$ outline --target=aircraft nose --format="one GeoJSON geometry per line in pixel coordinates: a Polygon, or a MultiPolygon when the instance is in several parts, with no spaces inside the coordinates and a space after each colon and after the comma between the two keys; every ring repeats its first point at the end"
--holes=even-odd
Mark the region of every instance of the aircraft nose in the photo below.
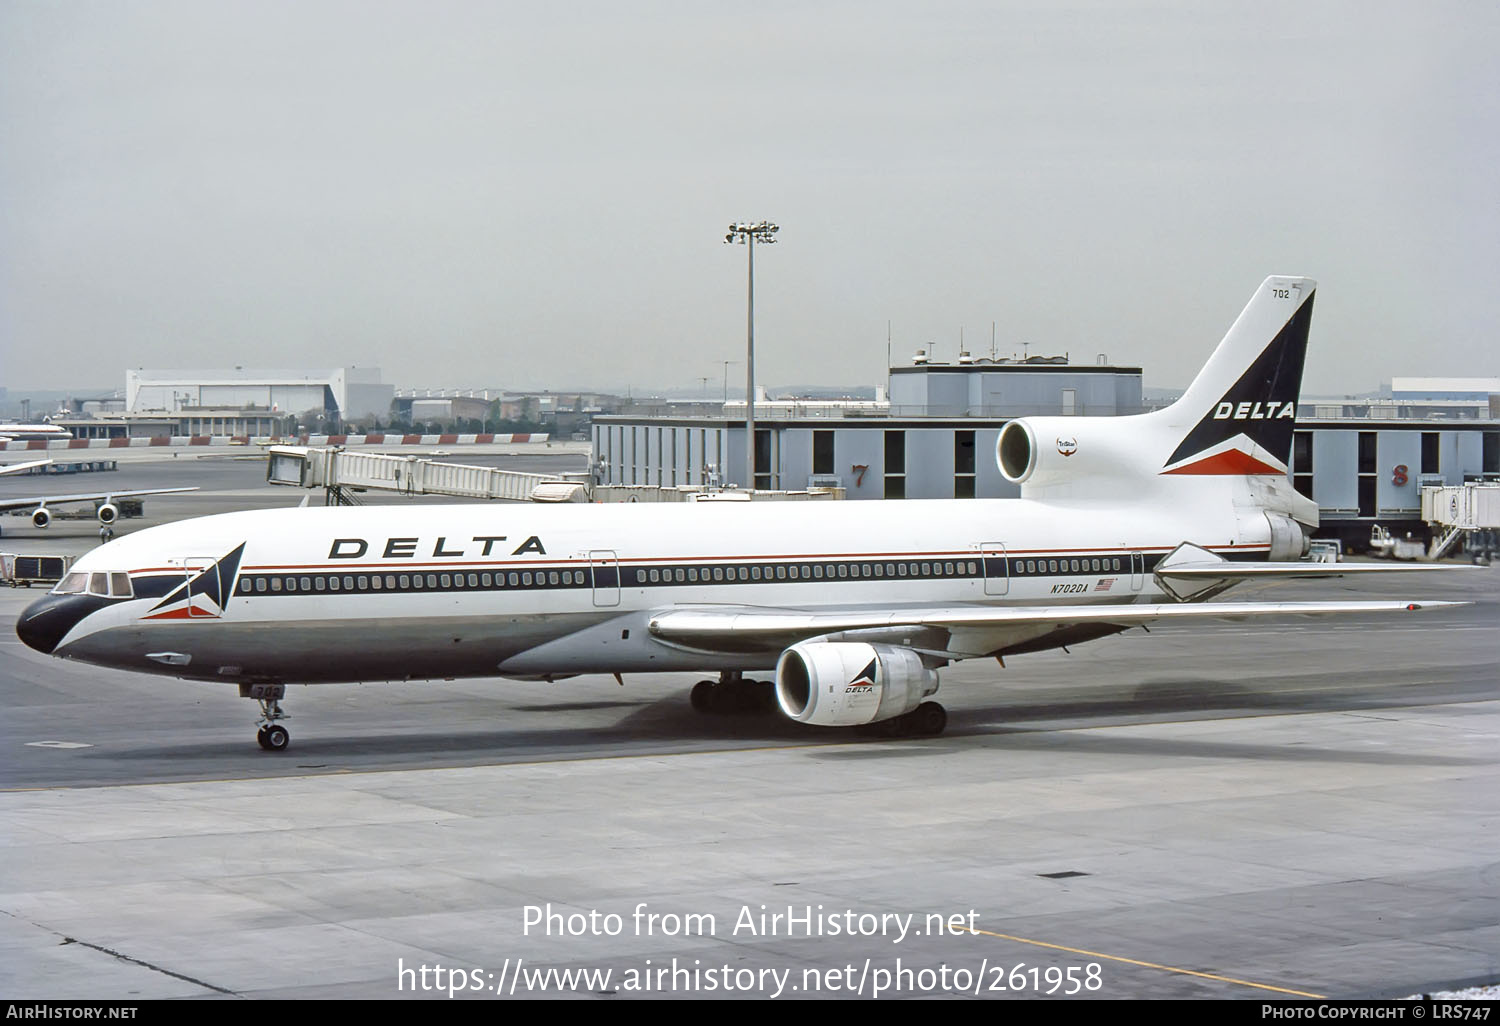
{"type": "Polygon", "coordinates": [[[100,603],[86,596],[72,595],[47,595],[28,605],[17,620],[16,632],[21,641],[31,648],[50,655],[65,635],[88,613],[99,607],[100,603]]]}

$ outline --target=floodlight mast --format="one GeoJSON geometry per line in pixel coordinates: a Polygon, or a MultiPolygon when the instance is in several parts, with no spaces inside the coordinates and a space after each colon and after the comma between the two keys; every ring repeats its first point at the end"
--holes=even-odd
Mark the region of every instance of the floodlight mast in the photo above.
{"type": "Polygon", "coordinates": [[[775,233],[779,231],[779,225],[766,221],[751,223],[731,223],[723,242],[741,244],[747,246],[747,414],[746,419],[747,441],[747,475],[749,488],[753,490],[756,486],[754,406],[754,295],[753,254],[755,242],[770,244],[776,242],[775,233]]]}

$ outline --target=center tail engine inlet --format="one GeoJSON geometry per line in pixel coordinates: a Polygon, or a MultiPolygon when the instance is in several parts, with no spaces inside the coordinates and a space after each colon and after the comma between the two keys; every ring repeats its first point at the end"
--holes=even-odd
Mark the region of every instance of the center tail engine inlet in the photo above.
{"type": "Polygon", "coordinates": [[[782,711],[792,720],[812,725],[846,727],[889,722],[892,734],[938,734],[946,724],[946,713],[940,704],[923,701],[939,689],[938,672],[927,667],[916,652],[901,647],[861,643],[805,642],[786,649],[779,658],[776,675],[776,699],[782,711]]]}
{"type": "Polygon", "coordinates": [[[1009,483],[1021,486],[1022,494],[1037,498],[1064,500],[1119,495],[1124,490],[1136,491],[1153,476],[1149,453],[1160,446],[1150,428],[1138,417],[1125,416],[1113,418],[1026,417],[1009,421],[1001,430],[996,443],[996,462],[1002,477],[1009,483]]]}

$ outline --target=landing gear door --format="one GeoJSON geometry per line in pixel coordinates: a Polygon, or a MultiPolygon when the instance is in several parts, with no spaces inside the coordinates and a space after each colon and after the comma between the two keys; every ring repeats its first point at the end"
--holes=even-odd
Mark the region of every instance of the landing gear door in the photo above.
{"type": "Polygon", "coordinates": [[[612,550],[590,550],[589,557],[592,585],[593,603],[596,607],[613,607],[620,605],[620,572],[616,553],[612,550]]]}
{"type": "Polygon", "coordinates": [[[1008,594],[1009,583],[1008,560],[1005,545],[998,543],[985,543],[980,546],[984,576],[984,594],[992,596],[1002,596],[1008,594]]]}

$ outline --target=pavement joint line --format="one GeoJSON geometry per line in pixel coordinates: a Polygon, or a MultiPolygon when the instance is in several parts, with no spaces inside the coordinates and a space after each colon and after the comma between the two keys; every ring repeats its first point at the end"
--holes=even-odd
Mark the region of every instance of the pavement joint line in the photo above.
{"type": "MultiPolygon", "coordinates": [[[[237,992],[162,967],[109,948],[70,936],[37,922],[21,919],[37,928],[62,938],[61,945],[75,944],[110,956],[118,960],[142,967],[191,984],[223,994],[236,997],[240,996],[237,992]]],[[[17,920],[22,918],[9,911],[2,913],[17,920]]]]}
{"type": "Polygon", "coordinates": [[[1058,944],[970,927],[968,932],[1024,944],[1164,971],[1301,997],[1327,1001],[1327,996],[1209,973],[1066,946],[1058,944]]]}
{"type": "Polygon", "coordinates": [[[153,964],[124,954],[115,950],[65,935],[63,944],[73,943],[103,953],[122,961],[139,966],[225,995],[239,996],[236,992],[153,964]]]}

